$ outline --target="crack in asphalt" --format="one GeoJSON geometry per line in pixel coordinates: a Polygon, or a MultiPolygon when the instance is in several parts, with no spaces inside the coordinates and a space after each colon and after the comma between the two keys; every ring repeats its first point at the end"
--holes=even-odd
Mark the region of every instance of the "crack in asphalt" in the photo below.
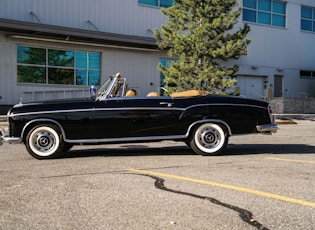
{"type": "Polygon", "coordinates": [[[239,217],[246,223],[250,225],[255,227],[260,230],[269,230],[268,228],[264,226],[256,220],[254,218],[252,212],[249,211],[245,209],[240,208],[236,206],[225,203],[222,202],[216,199],[211,197],[203,196],[191,193],[181,191],[172,189],[165,187],[164,183],[165,181],[164,179],[156,176],[151,175],[139,174],[135,174],[137,175],[149,177],[155,180],[155,184],[154,182],[156,188],[161,190],[174,193],[193,197],[198,199],[207,200],[216,205],[218,205],[232,210],[238,213],[239,213],[239,217]]]}

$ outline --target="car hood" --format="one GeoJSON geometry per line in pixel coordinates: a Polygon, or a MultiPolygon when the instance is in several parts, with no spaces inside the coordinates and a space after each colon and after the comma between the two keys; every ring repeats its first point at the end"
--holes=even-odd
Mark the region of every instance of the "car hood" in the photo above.
{"type": "Polygon", "coordinates": [[[58,111],[67,110],[82,109],[86,109],[93,106],[95,99],[94,99],[90,97],[86,98],[79,98],[61,99],[42,101],[33,102],[27,103],[20,103],[15,105],[9,110],[8,115],[9,116],[15,115],[23,113],[31,113],[33,112],[48,111],[46,112],[60,110],[58,111]]]}

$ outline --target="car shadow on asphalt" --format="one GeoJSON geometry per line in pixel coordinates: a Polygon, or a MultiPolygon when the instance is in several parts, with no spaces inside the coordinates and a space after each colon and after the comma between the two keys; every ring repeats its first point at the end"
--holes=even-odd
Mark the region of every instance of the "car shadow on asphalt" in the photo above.
{"type": "Polygon", "coordinates": [[[261,154],[265,154],[263,153],[272,154],[315,154],[315,147],[313,146],[308,145],[304,144],[229,144],[226,149],[224,153],[224,155],[240,155],[261,154]]]}
{"type": "MultiPolygon", "coordinates": [[[[65,154],[65,158],[90,157],[100,156],[105,157],[115,157],[138,156],[151,156],[192,155],[196,155],[190,147],[182,146],[150,147],[146,145],[138,144],[133,145],[123,145],[118,147],[112,148],[94,148],[90,146],[86,146],[86,148],[82,149],[74,149],[65,154]]],[[[221,155],[223,156],[234,155],[242,155],[265,154],[315,154],[315,147],[313,146],[301,144],[229,144],[226,149],[221,155]]]]}

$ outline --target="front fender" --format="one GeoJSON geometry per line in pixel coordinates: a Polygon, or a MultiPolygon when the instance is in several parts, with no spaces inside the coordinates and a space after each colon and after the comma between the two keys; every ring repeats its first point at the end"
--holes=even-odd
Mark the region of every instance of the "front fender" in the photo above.
{"type": "Polygon", "coordinates": [[[25,124],[22,130],[20,139],[23,140],[25,139],[25,135],[27,135],[26,131],[27,131],[29,127],[32,127],[34,123],[52,123],[58,126],[62,133],[63,139],[64,141],[66,138],[65,133],[63,128],[60,123],[52,119],[42,118],[38,118],[40,119],[36,119],[32,120],[25,124]]]}

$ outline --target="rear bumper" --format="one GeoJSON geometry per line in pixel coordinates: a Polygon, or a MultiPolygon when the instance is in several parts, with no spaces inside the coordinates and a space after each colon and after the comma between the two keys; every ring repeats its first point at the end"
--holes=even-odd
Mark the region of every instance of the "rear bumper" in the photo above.
{"type": "Polygon", "coordinates": [[[279,131],[279,125],[275,123],[273,123],[271,124],[257,125],[256,127],[258,132],[261,133],[269,134],[272,133],[276,133],[277,131],[278,129],[279,131]]]}
{"type": "Polygon", "coordinates": [[[8,129],[4,129],[0,128],[0,145],[2,145],[4,143],[20,143],[21,141],[22,140],[18,137],[10,137],[9,135],[9,131],[8,129]]]}

